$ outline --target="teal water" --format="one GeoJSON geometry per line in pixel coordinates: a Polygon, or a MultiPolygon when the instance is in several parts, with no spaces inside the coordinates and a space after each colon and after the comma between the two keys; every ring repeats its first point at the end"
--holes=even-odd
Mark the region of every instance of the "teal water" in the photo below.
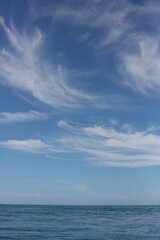
{"type": "Polygon", "coordinates": [[[160,239],[160,206],[43,206],[21,205],[0,205],[0,239],[7,240],[13,239],[18,240],[66,240],[64,239],[73,240],[126,240],[139,240],[143,239],[148,240],[160,239]]]}

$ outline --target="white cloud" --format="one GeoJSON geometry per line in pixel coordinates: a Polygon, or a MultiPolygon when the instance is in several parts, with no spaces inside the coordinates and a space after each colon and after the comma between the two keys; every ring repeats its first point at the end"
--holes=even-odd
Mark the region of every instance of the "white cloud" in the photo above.
{"type": "Polygon", "coordinates": [[[3,123],[20,122],[26,122],[40,120],[47,119],[49,117],[48,114],[35,111],[30,111],[28,112],[18,112],[14,113],[8,112],[1,112],[0,115],[0,124],[3,123]]]}
{"type": "Polygon", "coordinates": [[[87,0],[78,7],[72,3],[70,4],[63,4],[63,6],[55,8],[46,8],[43,14],[49,16],[53,16],[54,21],[64,19],[74,26],[86,26],[82,31],[82,35],[79,37],[81,41],[86,41],[93,47],[98,48],[103,50],[103,53],[107,53],[113,50],[116,55],[120,55],[120,60],[123,66],[123,77],[125,77],[124,83],[136,90],[146,93],[151,90],[158,91],[160,90],[160,70],[159,65],[160,65],[159,42],[159,24],[160,18],[159,16],[160,6],[158,1],[150,1],[135,3],[126,0],[120,1],[117,0],[113,1],[93,1],[87,0]],[[107,44],[112,44],[115,43],[114,47],[109,49],[107,44]]]}
{"type": "Polygon", "coordinates": [[[148,127],[147,131],[150,132],[159,132],[160,130],[160,126],[158,125],[152,125],[148,127]]]}
{"type": "Polygon", "coordinates": [[[109,119],[109,123],[112,125],[118,125],[119,121],[118,123],[118,120],[114,119],[109,119]]]}
{"type": "Polygon", "coordinates": [[[66,120],[59,120],[57,124],[57,126],[64,128],[67,128],[67,130],[70,126],[67,122],[66,120]]]}
{"type": "MultiPolygon", "coordinates": [[[[148,129],[145,131],[136,131],[134,130],[125,132],[120,125],[119,128],[108,127],[97,125],[92,126],[88,127],[83,127],[75,124],[71,126],[68,122],[66,126],[65,124],[65,129],[70,131],[65,135],[61,136],[48,140],[48,144],[38,139],[15,140],[1,141],[0,143],[1,147],[3,147],[15,150],[26,151],[33,153],[49,154],[49,155],[55,157],[57,158],[60,153],[61,158],[62,159],[71,159],[72,155],[74,160],[74,153],[79,154],[79,160],[86,160],[95,165],[100,166],[132,167],[140,167],[149,166],[160,165],[160,135],[149,131],[148,129]],[[61,156],[65,151],[65,155],[61,156]]],[[[64,183],[63,180],[56,180],[57,183],[64,183]]],[[[65,182],[65,184],[71,185],[70,182],[65,182]]],[[[64,127],[63,125],[59,125],[59,127],[64,127]]],[[[70,187],[76,187],[75,185],[70,187]]]]}
{"type": "Polygon", "coordinates": [[[28,139],[24,140],[9,140],[0,142],[0,145],[3,147],[10,149],[24,151],[36,153],[42,153],[48,151],[50,146],[46,144],[42,141],[38,139],[28,139]]]}
{"type": "Polygon", "coordinates": [[[126,18],[129,12],[135,9],[132,4],[127,1],[85,1],[84,6],[83,4],[78,8],[71,5],[64,5],[55,9],[51,8],[45,9],[44,15],[48,15],[53,16],[53,20],[64,19],[70,21],[74,25],[89,27],[86,33],[81,36],[80,39],[92,41],[92,46],[97,47],[103,47],[118,40],[131,26],[129,21],[126,21],[126,18]],[[93,36],[91,32],[95,30],[99,31],[99,33],[95,39],[95,43],[91,40],[93,36]]]}
{"type": "Polygon", "coordinates": [[[122,128],[117,129],[96,125],[95,126],[82,128],[78,127],[73,129],[72,135],[69,135],[58,140],[61,146],[69,150],[85,154],[86,159],[92,161],[97,165],[104,166],[137,167],[157,165],[160,165],[160,136],[158,135],[149,133],[148,130],[143,132],[137,131],[127,132],[121,131],[122,128]]]}
{"type": "Polygon", "coordinates": [[[88,107],[109,108],[109,109],[122,107],[122,98],[116,95],[110,94],[103,96],[87,93],[75,87],[73,79],[76,75],[76,71],[62,67],[55,63],[55,59],[52,63],[44,53],[47,46],[47,37],[39,28],[33,27],[32,33],[29,33],[28,29],[24,29],[20,32],[12,23],[10,27],[6,26],[4,19],[0,16],[0,27],[5,33],[10,44],[6,44],[7,47],[0,50],[0,84],[2,84],[30,94],[35,98],[44,103],[56,108],[61,108],[65,109],[67,108],[88,107]]]}
{"type": "Polygon", "coordinates": [[[121,128],[123,130],[128,132],[132,132],[133,130],[133,126],[130,124],[123,124],[121,128]]]}
{"type": "Polygon", "coordinates": [[[143,36],[143,37],[139,39],[138,37],[137,42],[137,44],[139,48],[139,50],[134,52],[135,53],[127,53],[122,56],[123,62],[123,72],[124,72],[129,75],[126,79],[126,83],[135,89],[143,92],[146,93],[150,90],[152,90],[156,91],[160,89],[160,57],[159,50],[160,52],[159,41],[159,37],[147,37],[143,36]]]}
{"type": "Polygon", "coordinates": [[[41,101],[54,107],[69,107],[80,106],[84,102],[92,102],[92,97],[74,88],[73,83],[68,84],[68,74],[67,70],[59,66],[54,66],[49,63],[45,58],[45,56],[42,57],[42,50],[45,46],[45,36],[39,28],[34,28],[32,34],[28,34],[26,29],[23,30],[23,32],[19,32],[13,24],[11,24],[11,28],[7,27],[2,17],[0,19],[0,23],[1,27],[5,32],[7,37],[10,42],[12,48],[8,49],[1,49],[0,54],[0,80],[1,84],[7,85],[32,94],[35,98],[41,101]]]}

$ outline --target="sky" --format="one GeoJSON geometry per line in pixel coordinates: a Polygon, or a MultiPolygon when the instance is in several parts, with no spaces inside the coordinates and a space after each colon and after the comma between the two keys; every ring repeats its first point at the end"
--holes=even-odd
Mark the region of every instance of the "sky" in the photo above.
{"type": "Polygon", "coordinates": [[[9,204],[86,204],[105,205],[160,204],[160,116],[159,112],[160,100],[160,32],[159,28],[160,16],[160,5],[158,0],[23,0],[0,0],[0,146],[0,203],[9,204]]]}

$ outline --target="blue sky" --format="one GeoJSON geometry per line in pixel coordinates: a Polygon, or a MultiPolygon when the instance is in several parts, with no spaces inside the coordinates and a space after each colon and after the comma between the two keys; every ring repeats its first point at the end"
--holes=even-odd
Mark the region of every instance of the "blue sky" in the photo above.
{"type": "Polygon", "coordinates": [[[159,23],[160,19],[160,8],[159,1],[104,0],[79,0],[73,1],[57,0],[36,0],[32,1],[0,0],[0,133],[0,203],[55,204],[160,204],[160,174],[160,117],[159,113],[160,97],[160,41],[159,23]]]}

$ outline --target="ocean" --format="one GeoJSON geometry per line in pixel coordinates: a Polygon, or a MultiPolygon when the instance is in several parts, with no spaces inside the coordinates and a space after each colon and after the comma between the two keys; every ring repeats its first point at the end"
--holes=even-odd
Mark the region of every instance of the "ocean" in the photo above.
{"type": "Polygon", "coordinates": [[[12,239],[17,240],[114,240],[142,240],[140,239],[151,240],[160,239],[160,206],[49,206],[17,205],[0,205],[0,239],[4,240],[8,240],[12,239]]]}

